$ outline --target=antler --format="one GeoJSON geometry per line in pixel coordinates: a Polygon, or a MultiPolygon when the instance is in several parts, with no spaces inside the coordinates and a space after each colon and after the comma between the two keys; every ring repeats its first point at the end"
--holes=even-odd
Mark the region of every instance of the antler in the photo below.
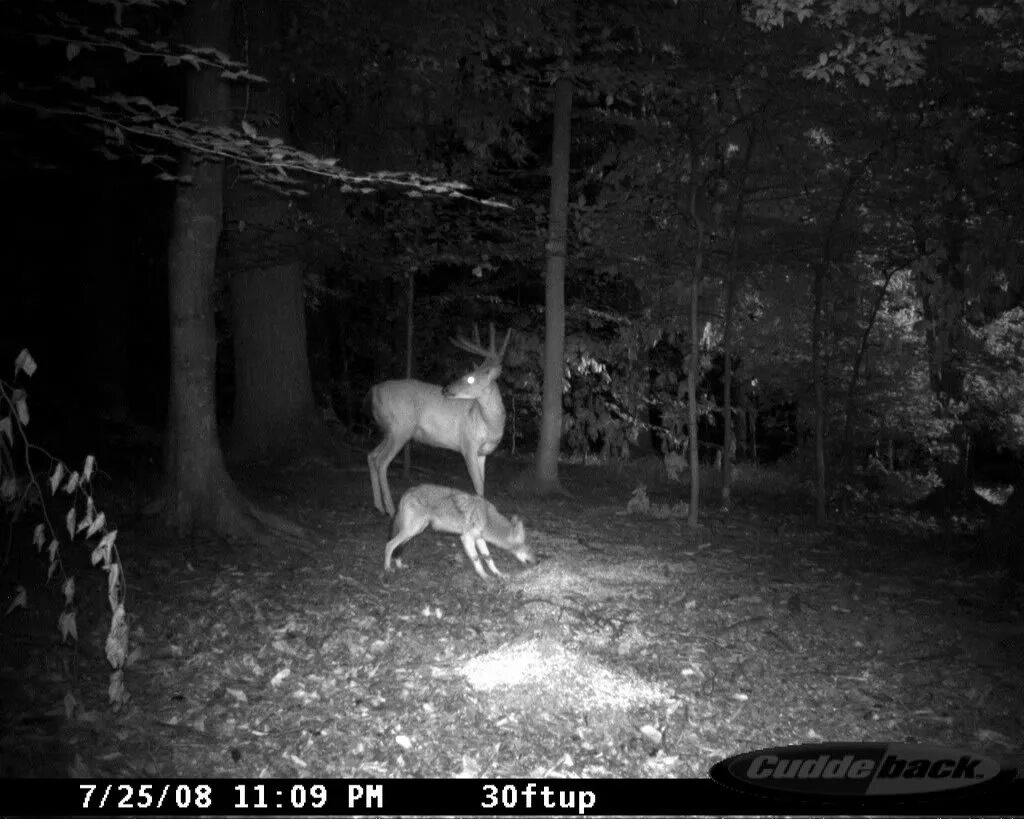
{"type": "Polygon", "coordinates": [[[489,360],[500,361],[502,360],[511,335],[511,328],[508,329],[500,351],[495,348],[495,330],[494,323],[490,321],[490,329],[489,348],[482,347],[478,327],[475,322],[473,328],[474,340],[470,341],[462,336],[450,338],[453,345],[461,349],[489,360]]]}

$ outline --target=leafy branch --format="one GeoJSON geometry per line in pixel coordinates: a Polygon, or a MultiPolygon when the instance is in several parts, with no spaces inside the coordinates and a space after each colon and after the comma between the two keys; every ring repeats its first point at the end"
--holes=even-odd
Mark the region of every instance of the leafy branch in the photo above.
{"type": "MultiPolygon", "coordinates": [[[[107,574],[107,591],[111,617],[105,648],[106,657],[112,668],[108,686],[108,699],[117,709],[129,701],[123,670],[127,658],[128,628],[125,605],[126,587],[122,563],[116,546],[117,530],[109,527],[105,514],[96,506],[92,492],[92,480],[96,467],[95,457],[87,455],[81,471],[70,469],[65,463],[30,442],[25,429],[30,419],[25,391],[0,379],[0,505],[9,519],[9,534],[7,548],[0,570],[6,571],[10,563],[10,552],[14,545],[14,526],[29,508],[37,507],[41,521],[33,528],[32,543],[40,555],[45,548],[48,562],[47,580],[59,579],[64,602],[58,621],[58,629],[64,642],[78,643],[75,576],[67,574],[61,555],[62,543],[58,525],[50,516],[40,478],[45,474],[51,497],[61,491],[71,499],[63,520],[69,544],[81,535],[85,541],[99,537],[91,549],[91,564],[100,566],[107,574]],[[39,456],[49,461],[48,470],[38,472],[33,465],[33,456],[39,456]],[[15,455],[19,450],[24,464],[19,468],[15,455]]],[[[22,350],[15,362],[15,380],[21,372],[31,378],[37,365],[27,350],[22,350]]],[[[28,606],[28,593],[24,585],[18,585],[4,615],[28,606]]],[[[70,692],[65,699],[65,708],[71,710],[77,704],[70,692]]]]}
{"type": "MultiPolygon", "coordinates": [[[[287,194],[304,194],[308,176],[336,182],[344,193],[367,194],[386,186],[404,189],[409,197],[442,196],[471,201],[486,206],[508,209],[507,203],[473,196],[467,183],[442,180],[416,173],[387,171],[359,173],[337,166],[337,159],[321,157],[284,143],[281,139],[262,137],[251,123],[244,120],[236,127],[215,127],[180,116],[178,106],[157,103],[144,96],[116,93],[96,94],[97,82],[92,75],[71,76],[64,74],[52,85],[43,86],[6,77],[7,92],[0,94],[0,105],[31,111],[41,117],[83,121],[86,127],[101,134],[103,142],[98,150],[111,161],[128,155],[156,169],[157,178],[171,182],[190,182],[177,172],[178,159],[154,146],[170,146],[203,158],[236,163],[247,180],[287,194]]],[[[157,9],[168,5],[183,5],[182,0],[127,0],[123,2],[98,1],[97,5],[109,5],[116,25],[104,27],[84,23],[64,13],[38,14],[20,30],[8,26],[0,30],[0,36],[8,40],[63,44],[69,64],[86,52],[118,51],[129,64],[143,57],[160,59],[167,68],[186,66],[195,70],[218,70],[223,80],[265,83],[264,79],[217,49],[142,38],[138,29],[122,24],[125,8],[157,9]]]]}

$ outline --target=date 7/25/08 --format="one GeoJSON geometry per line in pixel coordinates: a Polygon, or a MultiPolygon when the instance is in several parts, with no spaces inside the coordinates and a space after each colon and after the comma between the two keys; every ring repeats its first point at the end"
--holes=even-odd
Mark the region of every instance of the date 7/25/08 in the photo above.
{"type": "MultiPolygon", "coordinates": [[[[259,780],[253,779],[177,780],[77,782],[73,813],[87,815],[94,812],[107,814],[198,815],[322,814],[327,815],[418,815],[463,813],[476,815],[503,814],[518,810],[534,812],[584,815],[593,811],[598,800],[595,790],[566,788],[567,783],[520,780],[479,781],[467,780],[259,780]]],[[[30,800],[56,802],[57,794],[51,790],[30,800]]],[[[62,813],[72,807],[65,802],[62,813]]]]}

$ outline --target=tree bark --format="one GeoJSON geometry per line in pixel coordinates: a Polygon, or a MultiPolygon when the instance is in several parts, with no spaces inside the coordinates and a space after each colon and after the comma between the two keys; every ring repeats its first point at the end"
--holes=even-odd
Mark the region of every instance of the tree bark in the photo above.
{"type": "MultiPolygon", "coordinates": [[[[414,335],[415,307],[415,270],[410,270],[407,277],[408,285],[406,299],[405,379],[413,379],[414,349],[413,351],[414,335]]],[[[404,448],[403,457],[403,476],[406,481],[410,481],[412,464],[411,459],[412,451],[411,442],[407,442],[404,448]]]]}
{"type": "Polygon", "coordinates": [[[846,462],[846,469],[852,472],[854,465],[854,444],[853,437],[854,427],[856,390],[859,378],[860,370],[867,348],[870,334],[881,308],[890,283],[896,271],[894,268],[886,274],[885,279],[878,291],[854,357],[850,379],[847,390],[843,438],[843,458],[846,462]]]}
{"type": "Polygon", "coordinates": [[[736,450],[737,460],[750,458],[750,450],[748,442],[748,426],[749,402],[746,385],[743,379],[738,379],[736,386],[736,402],[737,406],[735,430],[736,450]]]}
{"type": "MultiPolygon", "coordinates": [[[[216,345],[213,302],[214,270],[222,216],[223,165],[219,162],[202,161],[186,153],[179,168],[181,176],[192,181],[179,183],[173,210],[173,221],[168,253],[171,360],[167,440],[165,455],[168,484],[166,515],[175,532],[182,535],[199,528],[216,527],[232,483],[225,469],[217,432],[214,388],[216,345]]],[[[229,101],[227,88],[216,71],[206,70],[189,75],[187,111],[190,117],[211,125],[226,125],[229,101]]],[[[195,45],[225,49],[230,25],[230,2],[224,0],[189,5],[190,41],[195,45]]]]}
{"type": "Polygon", "coordinates": [[[824,295],[824,282],[828,271],[829,241],[827,238],[823,261],[814,267],[812,332],[811,339],[811,363],[815,408],[815,515],[817,523],[824,524],[827,517],[826,499],[827,495],[825,472],[825,458],[824,454],[826,401],[821,360],[822,318],[824,295]]]}
{"type": "MultiPolygon", "coordinates": [[[[308,354],[303,275],[305,267],[298,236],[286,227],[289,205],[285,197],[242,180],[230,185],[227,206],[228,225],[234,228],[227,236],[226,254],[235,270],[231,283],[235,378],[234,409],[229,448],[233,459],[246,460],[294,456],[295,450],[327,445],[326,437],[313,395],[308,354]]],[[[260,124],[262,134],[288,140],[286,89],[276,47],[283,35],[279,7],[270,0],[252,0],[245,20],[253,70],[271,81],[247,87],[247,116],[260,124]]]]}
{"type": "Polygon", "coordinates": [[[723,374],[723,435],[721,505],[723,511],[729,511],[731,503],[731,487],[733,475],[733,454],[736,450],[732,406],[732,381],[733,377],[732,356],[732,335],[733,325],[732,318],[735,296],[735,268],[730,266],[726,283],[725,322],[723,344],[724,353],[723,374]]]}
{"type": "Polygon", "coordinates": [[[306,343],[306,320],[302,265],[298,261],[240,271],[231,278],[232,316],[235,363],[235,411],[231,434],[231,452],[233,459],[246,460],[287,456],[304,445],[305,437],[319,422],[313,397],[306,343]]]}
{"type": "MultiPolygon", "coordinates": [[[[165,461],[167,483],[164,500],[164,513],[168,524],[180,537],[206,531],[230,537],[246,536],[263,541],[265,535],[256,523],[275,528],[277,532],[297,537],[302,531],[287,522],[256,510],[240,495],[226,470],[217,430],[215,404],[216,337],[213,301],[215,265],[223,212],[223,164],[185,154],[179,172],[188,182],[179,183],[173,210],[173,221],[168,253],[168,284],[170,331],[170,385],[165,461]]],[[[217,70],[204,70],[189,75],[187,94],[187,113],[190,118],[215,126],[227,124],[229,93],[217,70]]],[[[193,45],[217,48],[226,52],[231,19],[230,0],[209,0],[189,5],[189,40],[193,45]]]]}
{"type": "Polygon", "coordinates": [[[691,478],[688,523],[689,529],[696,529],[699,525],[699,502],[700,480],[699,445],[697,402],[696,392],[701,373],[700,368],[700,346],[701,334],[699,324],[699,297],[701,280],[703,275],[704,251],[704,220],[697,207],[697,195],[698,182],[691,179],[690,202],[690,213],[697,231],[697,242],[690,291],[690,312],[689,321],[691,344],[687,379],[688,427],[691,478]]]}
{"type": "Polygon", "coordinates": [[[570,78],[562,77],[556,82],[554,98],[551,183],[547,271],[545,283],[545,325],[544,370],[541,425],[535,475],[537,487],[542,492],[561,491],[558,475],[558,463],[561,435],[565,363],[564,359],[565,321],[564,283],[567,248],[568,197],[570,156],[571,114],[573,86],[570,78]]]}
{"type": "Polygon", "coordinates": [[[756,132],[751,126],[749,130],[737,194],[736,210],[734,214],[731,259],[726,278],[726,292],[723,347],[724,351],[723,378],[723,461],[721,499],[722,509],[726,511],[730,508],[733,473],[733,461],[736,450],[732,406],[732,390],[733,370],[732,366],[733,320],[739,253],[739,234],[745,203],[745,184],[755,144],[756,132]]]}
{"type": "Polygon", "coordinates": [[[822,360],[822,348],[824,299],[825,282],[832,264],[836,234],[858,180],[867,168],[873,156],[869,155],[859,168],[849,172],[831,219],[824,232],[821,259],[814,267],[812,328],[811,337],[811,365],[815,405],[815,474],[816,518],[817,524],[824,524],[827,518],[827,495],[825,449],[827,402],[825,388],[826,366],[822,360]]]}
{"type": "MultiPolygon", "coordinates": [[[[939,473],[943,482],[942,493],[952,504],[961,501],[971,493],[970,434],[962,419],[955,413],[964,396],[965,373],[967,300],[965,295],[966,279],[961,259],[964,239],[965,205],[955,197],[945,208],[939,241],[945,252],[935,263],[920,264],[916,281],[925,321],[925,334],[929,355],[930,384],[941,404],[943,415],[951,420],[950,437],[957,451],[956,461],[940,464],[939,473]]],[[[916,226],[918,248],[922,256],[926,255],[929,242],[925,227],[920,224],[916,226]]]]}

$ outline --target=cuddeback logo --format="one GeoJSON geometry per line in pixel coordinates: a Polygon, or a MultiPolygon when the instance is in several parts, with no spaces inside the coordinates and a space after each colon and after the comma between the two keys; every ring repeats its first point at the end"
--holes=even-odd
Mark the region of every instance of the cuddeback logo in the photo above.
{"type": "Polygon", "coordinates": [[[720,784],[747,792],[791,797],[858,799],[926,794],[972,787],[995,780],[1001,770],[999,763],[983,756],[942,747],[901,743],[827,743],[812,745],[791,746],[750,752],[717,763],[710,771],[711,777],[720,784]]]}

